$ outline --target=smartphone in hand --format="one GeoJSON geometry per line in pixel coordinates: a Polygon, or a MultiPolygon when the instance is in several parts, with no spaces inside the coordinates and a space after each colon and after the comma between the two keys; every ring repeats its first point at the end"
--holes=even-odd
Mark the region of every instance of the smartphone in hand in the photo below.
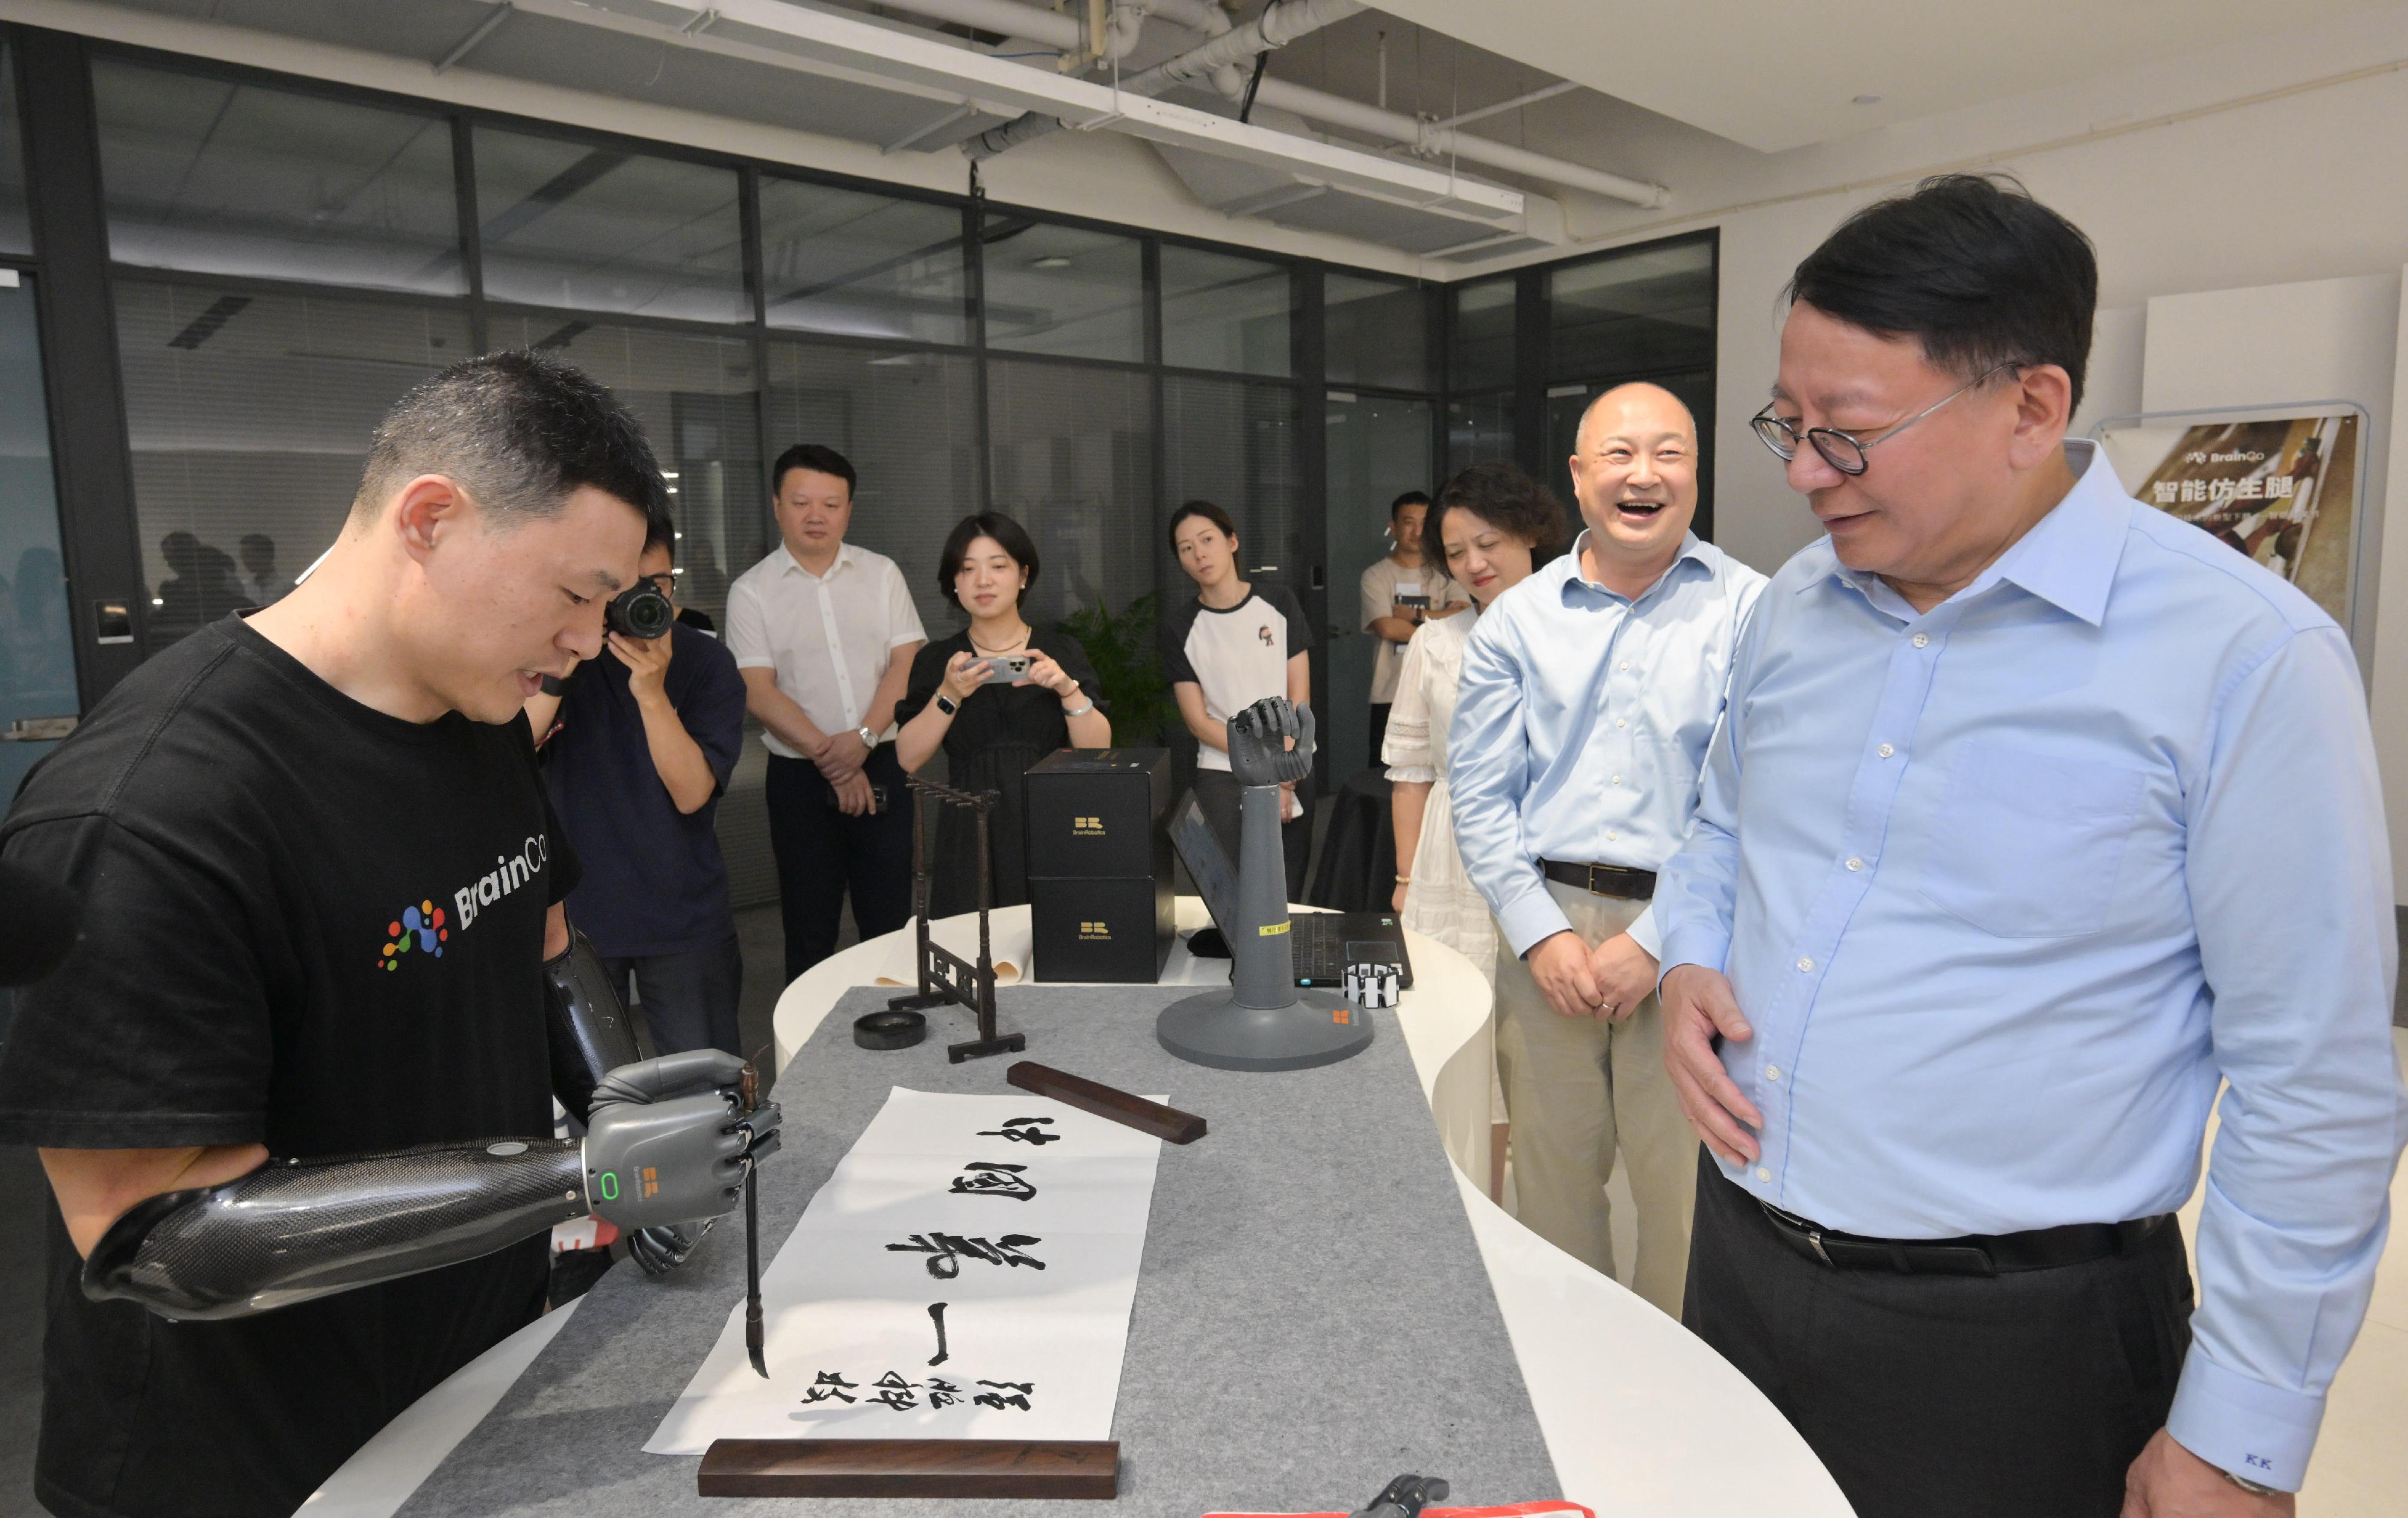
{"type": "Polygon", "coordinates": [[[1012,684],[1025,679],[1033,664],[1033,656],[1026,653],[985,656],[981,662],[985,666],[985,672],[981,680],[982,684],[1012,684]]]}

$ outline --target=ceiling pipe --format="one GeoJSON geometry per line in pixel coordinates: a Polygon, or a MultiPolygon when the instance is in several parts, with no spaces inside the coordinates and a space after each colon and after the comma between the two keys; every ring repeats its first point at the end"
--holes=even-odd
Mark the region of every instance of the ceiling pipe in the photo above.
{"type": "MultiPolygon", "coordinates": [[[[1181,84],[1210,79],[1308,34],[1365,10],[1363,0],[1276,0],[1255,19],[1148,70],[1117,82],[1117,90],[1148,97],[1181,84]]],[[[1058,117],[1033,111],[962,143],[962,151],[974,161],[988,159],[1019,144],[1061,130],[1065,124],[1058,117]]]]}
{"type": "Polygon", "coordinates": [[[876,0],[882,9],[904,11],[1002,36],[1026,37],[1069,53],[1086,46],[1085,25],[1074,17],[1011,0],[876,0]]]}
{"type": "MultiPolygon", "coordinates": [[[[1214,0],[1136,0],[1148,13],[1211,39],[1231,32],[1234,25],[1226,11],[1214,0]]],[[[1213,74],[1212,82],[1215,89],[1226,98],[1236,100],[1243,91],[1245,72],[1234,64],[1213,74]]]]}
{"type": "Polygon", "coordinates": [[[1536,104],[1580,88],[1575,81],[1558,80],[1554,83],[1440,121],[1437,124],[1442,128],[1452,128],[1536,104]]]}
{"type": "Polygon", "coordinates": [[[1272,78],[1264,79],[1258,96],[1259,102],[1322,123],[1408,144],[1416,155],[1428,160],[1460,160],[1650,208],[1666,206],[1670,194],[1665,187],[1557,159],[1328,93],[1272,78]]]}
{"type": "MultiPolygon", "coordinates": [[[[1667,188],[1458,131],[1447,122],[1435,122],[1268,76],[1260,82],[1257,102],[1312,121],[1403,144],[1426,161],[1458,160],[1649,208],[1663,208],[1670,199],[1667,188]]],[[[1256,21],[1218,34],[1210,42],[1166,64],[1119,82],[1120,90],[1147,95],[1204,76],[1196,64],[1204,59],[1234,75],[1263,50],[1230,39],[1261,38],[1275,16],[1298,7],[1275,3],[1256,21]]],[[[1046,21],[1075,36],[1080,26],[1072,19],[1008,0],[883,0],[889,7],[935,15],[966,6],[1001,6],[1036,18],[1018,26],[1025,35],[1050,40],[1046,21]]],[[[964,142],[963,152],[975,159],[991,157],[1019,144],[1061,129],[1056,118],[1032,113],[964,142]]],[[[1221,11],[1208,0],[1157,0],[1151,13],[1183,25],[1221,11]]],[[[1364,7],[1351,0],[1331,0],[1343,13],[1325,16],[1317,24],[1326,25],[1364,7]]],[[[1214,88],[1234,100],[1242,81],[1212,75],[1214,88]]],[[[1281,43],[1303,34],[1281,25],[1281,43]]]]}

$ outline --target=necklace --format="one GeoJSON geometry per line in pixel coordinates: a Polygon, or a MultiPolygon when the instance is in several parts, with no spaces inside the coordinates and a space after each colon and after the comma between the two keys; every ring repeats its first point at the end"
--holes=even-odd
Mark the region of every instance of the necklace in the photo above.
{"type": "Polygon", "coordinates": [[[1018,636],[1003,648],[990,648],[979,642],[974,632],[968,635],[973,649],[981,652],[990,654],[1002,654],[1015,652],[1026,644],[1033,630],[1024,624],[1018,636]]]}

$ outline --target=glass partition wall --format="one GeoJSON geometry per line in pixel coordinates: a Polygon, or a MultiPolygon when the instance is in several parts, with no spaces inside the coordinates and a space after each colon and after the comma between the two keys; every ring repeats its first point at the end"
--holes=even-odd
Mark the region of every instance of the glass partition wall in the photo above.
{"type": "MultiPolygon", "coordinates": [[[[959,625],[936,581],[935,548],[962,515],[990,508],[1022,519],[1043,559],[1031,613],[1040,620],[1194,594],[1161,538],[1168,511],[1190,497],[1215,500],[1239,523],[1244,572],[1295,590],[1325,642],[1315,671],[1331,781],[1375,761],[1361,732],[1372,652],[1358,615],[1356,579],[1386,549],[1387,502],[1473,459],[1504,455],[1543,470],[1582,393],[1641,372],[1710,401],[1713,273],[1712,236],[1444,286],[1161,236],[94,42],[82,43],[92,98],[89,196],[103,225],[107,306],[77,329],[112,331],[130,501],[108,499],[142,582],[131,609],[135,652],[153,652],[230,609],[271,602],[330,544],[349,507],[373,422],[408,387],[466,355],[514,346],[559,352],[621,394],[648,427],[675,494],[681,597],[716,616],[730,581],[775,546],[766,469],[793,442],[834,445],[861,470],[853,539],[898,561],[933,636],[959,625]]],[[[18,107],[0,98],[0,263],[33,251],[18,107]]],[[[769,888],[751,765],[721,811],[743,897],[769,888]]],[[[81,699],[106,687],[86,665],[81,699]]]]}

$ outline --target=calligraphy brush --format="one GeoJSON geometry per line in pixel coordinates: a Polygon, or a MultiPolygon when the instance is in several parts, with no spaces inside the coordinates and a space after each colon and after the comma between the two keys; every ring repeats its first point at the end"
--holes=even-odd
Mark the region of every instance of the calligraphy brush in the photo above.
{"type": "MultiPolygon", "coordinates": [[[[744,1183],[747,1241],[747,1294],[745,1314],[745,1339],[750,1364],[766,1380],[765,1336],[758,1242],[757,1161],[748,1153],[744,1183]]],[[[759,1078],[756,1065],[747,1063],[743,1073],[741,1091],[744,1109],[749,1113],[759,1106],[759,1078]]]]}

